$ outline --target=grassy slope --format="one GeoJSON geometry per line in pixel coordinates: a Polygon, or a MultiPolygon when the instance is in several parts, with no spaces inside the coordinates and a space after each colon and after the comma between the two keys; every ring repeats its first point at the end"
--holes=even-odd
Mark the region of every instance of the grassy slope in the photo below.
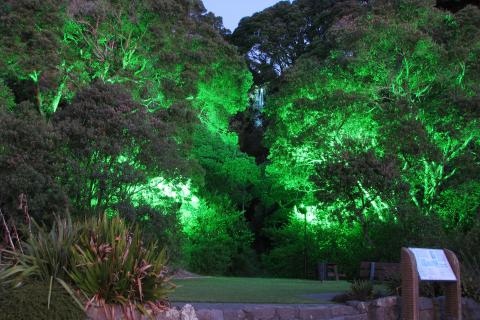
{"type": "Polygon", "coordinates": [[[337,292],[344,292],[349,290],[350,284],[345,281],[330,281],[324,282],[303,280],[285,279],[245,278],[207,277],[203,278],[199,278],[176,280],[173,282],[178,286],[175,292],[171,296],[171,301],[196,302],[265,303],[321,303],[322,301],[318,299],[311,299],[304,297],[304,295],[337,292]]]}

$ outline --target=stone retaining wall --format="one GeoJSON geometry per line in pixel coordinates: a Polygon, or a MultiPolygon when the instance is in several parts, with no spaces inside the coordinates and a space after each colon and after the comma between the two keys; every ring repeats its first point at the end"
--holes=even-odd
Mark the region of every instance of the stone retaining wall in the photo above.
{"type": "MultiPolygon", "coordinates": [[[[279,305],[271,306],[267,306],[247,307],[239,309],[200,309],[195,311],[199,320],[396,320],[400,319],[400,298],[396,297],[386,297],[375,300],[366,302],[356,301],[350,301],[345,304],[336,304],[303,306],[283,306],[279,305]]],[[[420,298],[420,320],[444,320],[443,309],[444,299],[440,298],[434,299],[420,298]]],[[[463,299],[462,305],[463,315],[463,320],[480,320],[480,305],[469,299],[463,299]]]]}
{"type": "MultiPolygon", "coordinates": [[[[193,307],[187,304],[181,308],[173,308],[155,317],[154,320],[400,320],[400,297],[386,297],[367,302],[355,301],[350,301],[345,304],[303,305],[240,305],[236,308],[200,308],[195,311],[193,307]]],[[[444,297],[434,299],[420,298],[420,320],[444,320],[444,297]]],[[[480,305],[469,299],[462,299],[463,320],[480,320],[480,305]]],[[[90,308],[87,313],[89,320],[123,320],[120,307],[112,318],[106,317],[101,308],[90,308]]],[[[149,318],[137,314],[137,320],[146,320],[149,318]]]]}
{"type": "Polygon", "coordinates": [[[87,320],[124,320],[129,319],[136,320],[153,320],[151,319],[160,320],[198,320],[194,309],[192,305],[187,304],[181,308],[172,308],[160,314],[153,317],[149,316],[141,315],[138,311],[133,315],[134,319],[132,319],[132,316],[126,318],[121,307],[117,306],[113,308],[113,312],[106,314],[105,308],[92,306],[88,308],[86,312],[87,316],[87,320]]]}

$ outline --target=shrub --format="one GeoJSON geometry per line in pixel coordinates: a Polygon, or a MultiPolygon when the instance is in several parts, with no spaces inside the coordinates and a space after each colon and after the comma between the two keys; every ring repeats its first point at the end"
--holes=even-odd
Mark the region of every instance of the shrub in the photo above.
{"type": "Polygon", "coordinates": [[[251,231],[248,228],[242,213],[235,210],[232,206],[227,203],[220,204],[213,202],[207,204],[202,198],[196,212],[192,214],[185,229],[186,239],[185,251],[187,263],[189,270],[197,273],[218,275],[231,274],[248,273],[250,262],[253,259],[251,245],[253,238],[251,231]]]}
{"type": "Polygon", "coordinates": [[[79,224],[73,223],[69,218],[61,219],[57,217],[50,231],[46,232],[45,228],[34,223],[28,238],[22,245],[22,252],[18,248],[16,252],[7,252],[12,264],[0,273],[0,279],[3,279],[5,283],[16,285],[28,279],[33,279],[47,282],[52,279],[56,279],[62,283],[65,278],[65,270],[70,267],[72,257],[70,248],[78,240],[78,233],[82,227],[79,224]]]}
{"type": "MultiPolygon", "coordinates": [[[[342,224],[332,220],[325,224],[321,223],[317,224],[307,224],[307,239],[306,243],[307,255],[307,277],[315,278],[318,264],[320,261],[338,264],[341,273],[345,273],[348,278],[353,278],[359,268],[360,262],[371,255],[358,224],[342,224]]],[[[281,277],[304,277],[304,252],[305,244],[303,219],[293,215],[282,225],[277,222],[273,223],[282,227],[269,227],[267,231],[273,242],[273,249],[263,256],[262,262],[268,274],[281,277]]]]}
{"type": "Polygon", "coordinates": [[[184,235],[178,213],[178,208],[173,208],[157,209],[147,205],[142,205],[135,207],[128,203],[123,203],[116,206],[119,216],[123,218],[129,223],[133,224],[137,223],[141,229],[144,242],[157,241],[166,247],[170,266],[179,262],[182,252],[182,243],[184,239],[184,235]]]}
{"type": "Polygon", "coordinates": [[[99,81],[79,92],[68,106],[59,110],[52,118],[52,122],[62,139],[62,146],[59,150],[61,162],[65,164],[59,174],[59,179],[68,194],[76,213],[93,212],[102,213],[122,202],[130,202],[132,195],[146,184],[149,177],[162,173],[172,172],[184,168],[184,161],[179,158],[177,150],[179,146],[170,138],[174,128],[160,117],[167,117],[167,111],[160,111],[154,115],[142,105],[135,102],[128,91],[121,86],[103,83],[99,81]]]}
{"type": "Polygon", "coordinates": [[[145,314],[144,304],[148,305],[153,311],[159,310],[173,286],[166,276],[166,255],[164,250],[159,250],[157,242],[151,242],[148,246],[144,246],[141,234],[138,227],[130,229],[122,219],[117,217],[112,219],[101,217],[86,222],[87,228],[80,236],[79,241],[72,250],[74,264],[69,274],[73,282],[85,295],[90,302],[94,302],[107,308],[112,304],[120,304],[129,310],[137,309],[145,314]]]}
{"type": "Polygon", "coordinates": [[[51,289],[48,282],[43,281],[41,282],[31,282],[19,287],[11,289],[7,289],[0,287],[0,318],[3,320],[27,320],[31,319],[44,320],[62,320],[66,319],[73,320],[84,320],[86,317],[82,309],[77,306],[67,292],[60,286],[55,283],[51,289]],[[45,294],[51,290],[51,295],[45,294]]]}
{"type": "Polygon", "coordinates": [[[372,298],[374,294],[373,289],[373,283],[370,281],[355,280],[351,285],[351,295],[356,299],[354,300],[359,300],[363,301],[368,300],[372,298]]]}
{"type": "Polygon", "coordinates": [[[53,213],[65,212],[68,205],[68,200],[57,178],[57,173],[62,171],[62,164],[64,160],[58,156],[58,144],[61,140],[51,124],[40,116],[35,110],[34,106],[28,103],[20,103],[15,108],[15,112],[8,112],[0,108],[0,204],[5,215],[11,220],[18,222],[23,220],[23,214],[19,209],[19,196],[23,194],[28,198],[28,208],[30,216],[34,218],[40,223],[46,223],[50,225],[54,219],[53,213]]]}
{"type": "Polygon", "coordinates": [[[331,300],[338,303],[343,303],[347,301],[353,300],[364,301],[375,299],[385,296],[384,292],[380,290],[374,290],[373,282],[369,281],[361,280],[356,280],[352,282],[351,287],[349,292],[338,295],[331,300]]]}
{"type": "Polygon", "coordinates": [[[387,290],[387,294],[396,296],[400,296],[401,294],[401,279],[399,274],[393,274],[391,275],[385,279],[384,284],[387,290]]]}
{"type": "Polygon", "coordinates": [[[8,86],[6,85],[2,79],[0,79],[0,109],[11,110],[13,110],[14,106],[15,106],[14,97],[12,92],[8,86]]]}
{"type": "MultiPolygon", "coordinates": [[[[440,283],[420,281],[419,286],[419,292],[420,296],[433,298],[434,297],[440,296],[444,294],[442,285],[440,283]]],[[[386,285],[388,295],[392,295],[401,296],[401,286],[402,284],[400,274],[391,274],[384,282],[385,287],[386,285]]]]}
{"type": "Polygon", "coordinates": [[[471,298],[480,303],[480,260],[474,257],[463,256],[461,265],[462,267],[461,273],[462,285],[462,294],[467,297],[471,298]]]}

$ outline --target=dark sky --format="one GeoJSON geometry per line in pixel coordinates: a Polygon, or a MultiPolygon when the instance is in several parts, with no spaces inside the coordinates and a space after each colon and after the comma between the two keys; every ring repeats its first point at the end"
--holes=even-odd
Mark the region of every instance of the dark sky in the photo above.
{"type": "Polygon", "coordinates": [[[264,9],[273,5],[280,0],[202,0],[207,10],[213,12],[215,15],[223,17],[225,27],[233,31],[238,25],[239,20],[246,16],[250,16],[256,12],[262,11],[264,9]]]}

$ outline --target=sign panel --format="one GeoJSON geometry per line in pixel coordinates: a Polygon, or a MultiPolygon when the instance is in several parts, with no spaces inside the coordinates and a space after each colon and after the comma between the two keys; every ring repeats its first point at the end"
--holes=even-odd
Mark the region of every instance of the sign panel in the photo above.
{"type": "Polygon", "coordinates": [[[409,248],[409,249],[414,255],[417,265],[420,280],[425,281],[457,281],[456,277],[453,271],[443,250],[437,249],[409,248]]]}

